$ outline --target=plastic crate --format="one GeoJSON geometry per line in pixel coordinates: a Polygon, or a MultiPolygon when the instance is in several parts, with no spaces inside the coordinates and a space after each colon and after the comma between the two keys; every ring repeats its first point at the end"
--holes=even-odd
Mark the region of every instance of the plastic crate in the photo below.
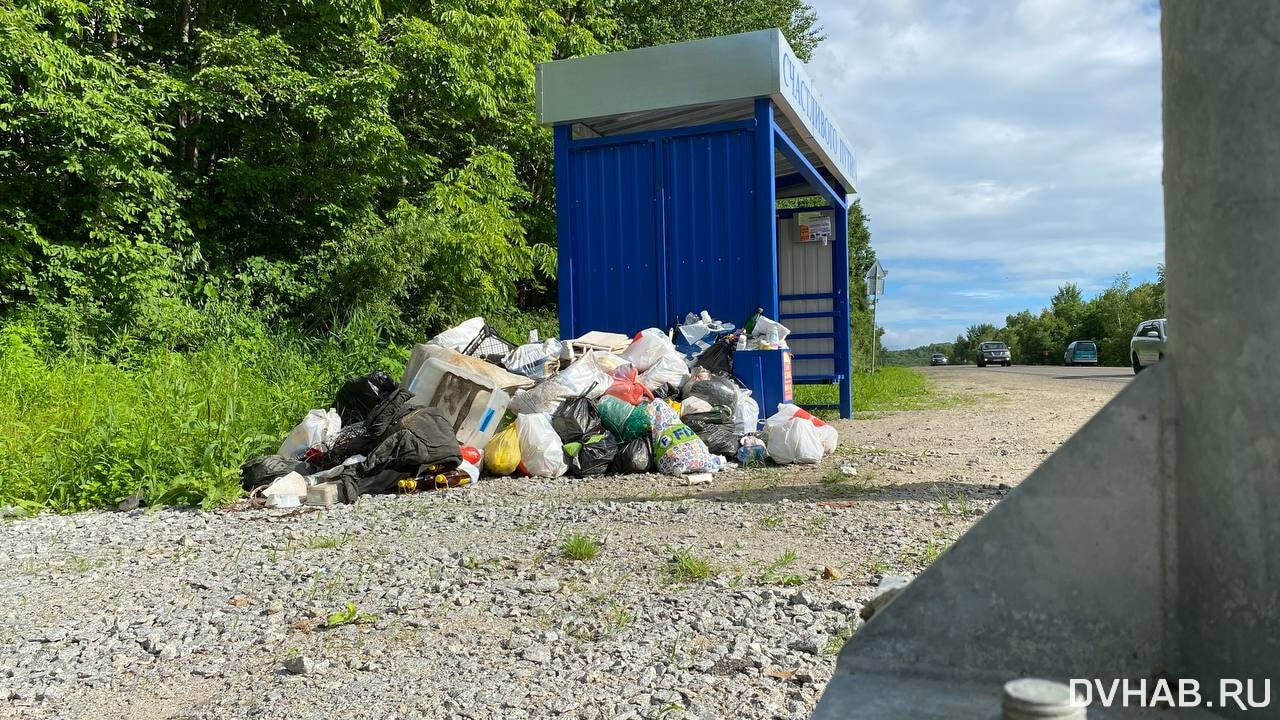
{"type": "Polygon", "coordinates": [[[471,342],[464,348],[463,354],[488,361],[495,364],[501,364],[502,359],[510,352],[518,347],[515,343],[505,339],[489,325],[485,324],[483,328],[471,342]]]}

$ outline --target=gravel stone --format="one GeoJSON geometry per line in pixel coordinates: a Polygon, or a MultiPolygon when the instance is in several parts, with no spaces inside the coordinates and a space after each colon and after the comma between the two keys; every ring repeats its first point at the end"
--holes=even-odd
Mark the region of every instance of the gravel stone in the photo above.
{"type": "Polygon", "coordinates": [[[842,437],[839,452],[815,465],[725,470],[703,486],[654,475],[595,478],[489,478],[450,492],[362,498],[357,504],[269,511],[240,506],[209,512],[178,508],[29,516],[19,508],[0,526],[0,595],[21,600],[0,611],[0,716],[38,719],[84,717],[201,720],[260,718],[633,718],[770,720],[809,717],[834,669],[830,638],[848,630],[884,578],[918,574],[927,543],[950,544],[1045,458],[1036,449],[1057,447],[1123,385],[1110,383],[1068,383],[1040,377],[945,368],[933,375],[941,392],[966,392],[979,399],[944,410],[881,414],[873,419],[833,423],[842,437]],[[577,563],[561,558],[559,548],[568,533],[588,534],[602,545],[596,559],[577,563]],[[709,564],[711,577],[675,581],[671,551],[682,549],[709,564]],[[354,602],[363,620],[325,629],[325,617],[354,602]],[[846,465],[862,469],[846,483],[820,482],[846,465]],[[965,495],[944,513],[938,497],[965,495]]]}

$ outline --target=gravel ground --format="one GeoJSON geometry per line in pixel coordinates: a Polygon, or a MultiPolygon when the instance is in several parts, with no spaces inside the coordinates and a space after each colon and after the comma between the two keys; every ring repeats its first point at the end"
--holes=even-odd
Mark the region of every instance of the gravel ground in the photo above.
{"type": "Polygon", "coordinates": [[[842,447],[819,466],[730,471],[699,487],[661,476],[576,480],[498,479],[446,493],[372,498],[327,510],[93,513],[9,520],[0,525],[0,588],[7,599],[0,635],[0,717],[63,718],[807,718],[833,669],[835,653],[883,574],[915,574],[972,524],[1123,386],[1114,383],[1074,382],[988,370],[949,368],[930,372],[939,390],[969,397],[942,410],[888,413],[839,424],[842,447]],[[599,555],[585,562],[565,558],[560,547],[569,534],[584,534],[600,542],[599,555]],[[708,564],[706,578],[678,577],[673,555],[680,550],[708,564]],[[365,617],[326,630],[325,618],[349,602],[365,617]]]}

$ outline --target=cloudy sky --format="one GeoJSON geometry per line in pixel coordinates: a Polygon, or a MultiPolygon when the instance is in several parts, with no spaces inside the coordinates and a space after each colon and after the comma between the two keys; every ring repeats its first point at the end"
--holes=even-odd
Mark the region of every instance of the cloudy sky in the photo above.
{"type": "Polygon", "coordinates": [[[873,247],[889,273],[878,316],[890,349],[951,340],[973,322],[1003,323],[1006,315],[1024,309],[1040,310],[1059,284],[1075,281],[1089,296],[1106,287],[1117,273],[1129,272],[1136,282],[1151,279],[1163,257],[1160,100],[1159,14],[1157,0],[812,0],[828,37],[808,67],[829,108],[856,147],[862,203],[870,215],[873,247]]]}

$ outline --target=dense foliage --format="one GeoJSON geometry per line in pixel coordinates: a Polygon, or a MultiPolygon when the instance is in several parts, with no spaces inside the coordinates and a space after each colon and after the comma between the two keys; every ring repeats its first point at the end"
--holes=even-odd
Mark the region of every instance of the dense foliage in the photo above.
{"type": "Polygon", "coordinates": [[[111,502],[142,486],[151,497],[215,498],[234,491],[234,468],[249,454],[267,450],[307,408],[327,403],[343,377],[397,361],[401,346],[473,314],[484,314],[494,324],[554,330],[554,190],[550,132],[535,125],[534,67],[545,60],[779,26],[803,59],[823,39],[813,11],[803,0],[435,0],[428,2],[349,0],[12,0],[0,5],[0,285],[0,501],[71,510],[111,502]]]}
{"type": "Polygon", "coordinates": [[[950,357],[953,349],[953,343],[935,343],[902,350],[882,350],[878,360],[886,366],[929,366],[933,353],[940,353],[950,357]]]}
{"type": "Polygon", "coordinates": [[[554,277],[553,173],[549,133],[535,124],[534,67],[541,60],[781,25],[804,57],[821,38],[812,9],[798,0],[706,0],[699,2],[520,0],[405,2],[274,0],[246,4],[231,0],[23,0],[0,8],[0,147],[0,317],[33,305],[63,308],[68,332],[94,335],[141,321],[159,299],[173,298],[194,306],[215,298],[250,305],[274,319],[297,321],[308,327],[334,327],[357,307],[397,334],[439,326],[466,315],[540,303],[554,277]]]}
{"type": "Polygon", "coordinates": [[[1097,343],[1100,362],[1105,365],[1120,366],[1130,365],[1129,342],[1135,329],[1141,321],[1165,317],[1164,267],[1160,266],[1157,281],[1133,285],[1127,274],[1119,275],[1108,289],[1086,302],[1075,284],[1062,285],[1046,307],[1037,315],[1025,310],[1007,317],[1003,329],[986,323],[970,326],[966,333],[957,337],[948,355],[952,363],[974,362],[978,344],[990,340],[1002,340],[1009,344],[1013,362],[1021,364],[1061,364],[1066,346],[1074,340],[1092,340],[1097,343]]]}

